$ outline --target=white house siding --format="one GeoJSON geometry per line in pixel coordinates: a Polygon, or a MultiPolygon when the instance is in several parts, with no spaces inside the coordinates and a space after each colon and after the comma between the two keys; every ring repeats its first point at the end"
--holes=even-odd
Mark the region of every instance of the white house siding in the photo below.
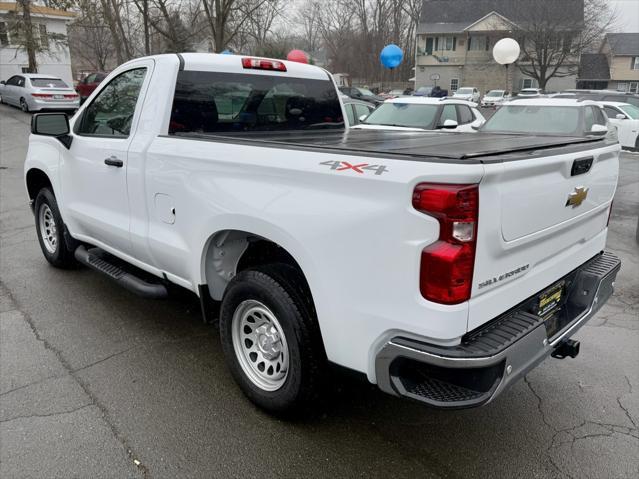
{"type": "MultiPolygon", "coordinates": [[[[51,53],[46,54],[40,53],[37,55],[38,73],[54,75],[59,77],[72,86],[72,76],[70,56],[68,46],[57,47],[53,41],[50,41],[51,53]]],[[[0,79],[6,80],[13,75],[22,73],[22,69],[28,67],[28,59],[26,51],[22,50],[17,50],[10,45],[0,47],[0,79]]],[[[67,36],[66,24],[68,19],[47,18],[37,15],[32,15],[32,21],[35,23],[46,23],[48,33],[58,33],[67,36]]],[[[5,15],[0,13],[0,21],[6,21],[5,15]]]]}

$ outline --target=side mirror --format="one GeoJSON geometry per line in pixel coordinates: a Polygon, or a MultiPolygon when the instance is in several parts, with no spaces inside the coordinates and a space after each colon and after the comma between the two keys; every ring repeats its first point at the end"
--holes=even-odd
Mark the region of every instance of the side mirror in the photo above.
{"type": "Polygon", "coordinates": [[[448,129],[453,129],[457,127],[458,127],[458,122],[454,120],[450,119],[446,119],[441,127],[441,128],[448,129]]]}
{"type": "Polygon", "coordinates": [[[486,121],[479,119],[477,119],[470,124],[472,125],[470,125],[473,130],[479,130],[479,129],[485,122],[486,121]]]}
{"type": "Polygon", "coordinates": [[[369,116],[367,115],[360,115],[362,116],[358,117],[358,119],[361,123],[362,122],[369,116]]]}
{"type": "Polygon", "coordinates": [[[5,85],[6,85],[6,81],[2,80],[1,82],[0,80],[0,84],[5,85]]]}
{"type": "Polygon", "coordinates": [[[607,126],[599,124],[594,124],[590,130],[590,134],[597,136],[603,136],[607,134],[608,130],[607,126]]]}
{"type": "Polygon", "coordinates": [[[617,114],[615,117],[616,119],[621,120],[627,119],[626,115],[622,114],[617,114]]]}
{"type": "Polygon", "coordinates": [[[50,136],[57,138],[68,150],[71,146],[72,138],[69,134],[70,130],[67,114],[63,113],[40,113],[33,115],[31,122],[31,133],[35,135],[50,136]]]}

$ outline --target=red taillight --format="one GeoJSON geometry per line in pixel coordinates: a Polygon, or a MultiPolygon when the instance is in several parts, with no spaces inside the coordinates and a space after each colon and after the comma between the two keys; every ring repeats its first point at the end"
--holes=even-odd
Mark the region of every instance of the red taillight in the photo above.
{"type": "Polygon", "coordinates": [[[46,94],[32,93],[31,96],[37,98],[48,99],[52,99],[54,95],[50,94],[46,94]]]}
{"type": "Polygon", "coordinates": [[[74,99],[78,97],[78,95],[76,94],[66,94],[65,93],[64,98],[69,99],[74,99]]]}
{"type": "Polygon", "coordinates": [[[439,240],[424,249],[421,256],[420,289],[423,297],[431,301],[444,304],[456,304],[469,300],[472,287],[478,219],[478,204],[479,196],[478,185],[458,185],[422,183],[416,186],[413,195],[413,206],[419,211],[434,217],[439,221],[440,227],[439,240]]]}
{"type": "Polygon", "coordinates": [[[243,68],[248,69],[259,69],[266,70],[281,71],[286,72],[287,70],[286,66],[283,62],[274,60],[269,60],[257,58],[246,57],[242,58],[242,62],[243,68]]]}

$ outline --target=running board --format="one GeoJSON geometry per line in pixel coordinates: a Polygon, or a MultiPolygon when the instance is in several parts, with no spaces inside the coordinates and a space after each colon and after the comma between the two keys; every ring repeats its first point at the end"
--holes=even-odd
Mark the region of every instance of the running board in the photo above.
{"type": "Polygon", "coordinates": [[[135,294],[150,299],[159,299],[168,297],[168,292],[164,284],[150,283],[132,273],[111,262],[105,257],[105,253],[98,248],[92,248],[88,250],[82,245],[75,249],[74,255],[77,261],[99,272],[104,274],[126,289],[135,294]]]}

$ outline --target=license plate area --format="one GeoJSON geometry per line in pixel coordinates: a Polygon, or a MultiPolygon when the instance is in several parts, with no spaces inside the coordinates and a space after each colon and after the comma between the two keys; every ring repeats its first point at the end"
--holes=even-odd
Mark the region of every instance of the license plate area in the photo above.
{"type": "Polygon", "coordinates": [[[546,330],[548,338],[551,338],[561,330],[567,321],[565,304],[566,304],[568,293],[567,289],[572,283],[572,279],[569,274],[569,277],[562,279],[538,294],[532,302],[530,312],[537,315],[543,320],[546,330]]]}
{"type": "Polygon", "coordinates": [[[57,100],[62,100],[64,99],[64,95],[53,95],[53,98],[57,100]]]}

